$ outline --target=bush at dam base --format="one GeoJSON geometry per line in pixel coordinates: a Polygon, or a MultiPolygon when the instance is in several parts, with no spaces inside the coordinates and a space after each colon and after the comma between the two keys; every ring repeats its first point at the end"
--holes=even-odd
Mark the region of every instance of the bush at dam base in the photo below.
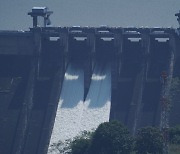
{"type": "Polygon", "coordinates": [[[99,126],[94,133],[92,137],[91,143],[89,149],[89,153],[92,154],[97,154],[104,153],[109,154],[109,153],[113,154],[120,153],[127,153],[127,154],[131,152],[133,148],[133,139],[130,134],[126,127],[123,126],[120,122],[116,121],[112,121],[110,122],[106,122],[99,125],[99,126]]]}
{"type": "Polygon", "coordinates": [[[179,154],[180,152],[180,145],[178,144],[172,144],[169,146],[169,150],[170,152],[168,153],[173,154],[179,154]]]}
{"type": "Polygon", "coordinates": [[[163,154],[163,136],[161,132],[158,128],[152,127],[144,127],[146,128],[142,128],[139,130],[135,139],[135,146],[134,151],[135,149],[136,153],[141,154],[150,153],[154,153],[163,154]]]}
{"type": "Polygon", "coordinates": [[[121,124],[120,122],[116,121],[112,121],[110,122],[106,122],[99,125],[97,129],[93,132],[84,132],[79,136],[75,137],[72,141],[68,140],[67,140],[65,144],[64,144],[60,142],[53,147],[54,150],[59,151],[59,153],[63,153],[80,154],[109,154],[124,153],[128,154],[129,153],[133,150],[133,139],[130,134],[126,127],[121,124]],[[64,148],[61,147],[64,146],[64,148]]]}
{"type": "MultiPolygon", "coordinates": [[[[162,152],[162,135],[159,129],[158,128],[150,127],[146,127],[139,130],[137,135],[134,137],[130,135],[126,127],[121,124],[120,122],[116,121],[110,121],[112,122],[107,122],[100,124],[98,128],[93,132],[84,132],[80,135],[76,137],[72,140],[68,140],[67,139],[65,143],[60,142],[56,144],[52,145],[54,149],[50,152],[56,151],[56,154],[129,154],[153,153],[157,153],[158,154],[162,152]]],[[[169,154],[179,154],[180,152],[180,144],[174,143],[170,143],[169,150],[169,154]]],[[[174,134],[172,135],[176,138],[180,137],[179,130],[176,128],[178,127],[174,127],[170,129],[170,133],[168,134],[174,134]]]]}

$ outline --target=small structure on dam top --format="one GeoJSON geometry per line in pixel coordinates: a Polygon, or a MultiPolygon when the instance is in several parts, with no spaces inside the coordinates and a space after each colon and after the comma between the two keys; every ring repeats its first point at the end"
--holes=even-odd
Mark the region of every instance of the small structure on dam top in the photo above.
{"type": "MultiPolygon", "coordinates": [[[[43,154],[47,153],[50,139],[53,127],[65,72],[68,64],[72,62],[81,61],[83,70],[83,85],[84,89],[83,98],[85,101],[91,84],[91,79],[95,64],[110,62],[111,78],[111,106],[109,118],[110,120],[114,119],[119,120],[128,127],[130,131],[135,134],[138,128],[146,126],[160,126],[161,120],[161,107],[160,100],[164,91],[160,76],[163,71],[167,72],[168,77],[180,77],[180,41],[177,29],[169,28],[138,28],[132,27],[128,28],[118,27],[108,27],[104,26],[100,27],[54,27],[48,26],[49,22],[49,17],[52,12],[45,7],[35,7],[28,14],[33,17],[33,27],[28,31],[0,31],[0,153],[5,154],[43,154]],[[38,18],[42,17],[43,21],[38,18]]],[[[169,125],[172,126],[180,123],[180,104],[173,104],[169,117],[169,125]]]]}
{"type": "Polygon", "coordinates": [[[50,19],[51,18],[49,18],[52,13],[53,13],[52,11],[48,11],[48,8],[46,7],[33,7],[32,10],[32,12],[29,12],[28,15],[30,15],[33,19],[33,26],[34,28],[39,26],[40,27],[46,27],[46,26],[51,24],[50,19]],[[42,21],[38,18],[43,18],[43,21],[42,21]],[[39,23],[42,22],[44,23],[39,23]]]}

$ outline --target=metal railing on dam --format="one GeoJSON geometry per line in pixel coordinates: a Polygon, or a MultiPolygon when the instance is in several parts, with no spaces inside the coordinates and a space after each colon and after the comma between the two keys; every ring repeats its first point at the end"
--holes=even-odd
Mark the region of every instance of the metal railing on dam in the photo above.
{"type": "MultiPolygon", "coordinates": [[[[174,55],[173,64],[173,76],[180,76],[180,41],[175,29],[169,28],[136,28],[104,27],[35,27],[30,29],[30,31],[0,31],[0,153],[5,154],[43,154],[47,153],[49,143],[53,127],[64,78],[67,67],[72,61],[82,61],[81,65],[83,74],[83,92],[82,97],[83,101],[90,97],[94,90],[95,86],[92,77],[96,63],[109,63],[111,78],[111,90],[111,105],[109,119],[115,119],[119,120],[127,126],[132,133],[135,133],[138,128],[149,125],[156,126],[160,125],[160,97],[162,89],[162,85],[160,80],[161,72],[164,71],[169,72],[171,65],[169,61],[174,55]]],[[[180,117],[179,111],[180,107],[176,103],[177,108],[173,109],[172,114],[180,117]]],[[[172,120],[174,125],[180,123],[179,118],[170,117],[170,125],[172,120]]]]}

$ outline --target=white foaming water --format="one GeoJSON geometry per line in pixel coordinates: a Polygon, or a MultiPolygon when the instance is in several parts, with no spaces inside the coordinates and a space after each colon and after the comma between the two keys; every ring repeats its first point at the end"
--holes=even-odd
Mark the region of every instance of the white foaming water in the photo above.
{"type": "MultiPolygon", "coordinates": [[[[85,102],[83,102],[84,90],[84,74],[83,70],[80,66],[76,66],[76,64],[70,64],[65,74],[64,79],[63,85],[60,97],[60,99],[56,115],[55,122],[51,138],[50,145],[54,143],[58,143],[59,140],[63,142],[68,139],[71,139],[79,134],[83,131],[90,131],[97,128],[100,123],[104,122],[109,121],[110,109],[111,101],[110,103],[111,97],[111,74],[110,65],[105,66],[97,64],[92,75],[90,88],[85,102]]],[[[54,154],[58,152],[57,151],[52,153],[54,154]]],[[[51,153],[53,152],[48,152],[51,153]]]]}
{"type": "Polygon", "coordinates": [[[105,66],[101,65],[97,65],[93,73],[90,88],[87,97],[84,103],[84,109],[81,122],[81,130],[83,131],[85,130],[90,131],[97,128],[99,124],[109,121],[110,110],[111,102],[110,103],[111,97],[111,76],[110,65],[105,66]]]}
{"type": "Polygon", "coordinates": [[[68,67],[64,77],[64,80],[60,97],[60,99],[56,115],[55,122],[51,138],[50,145],[54,143],[56,143],[60,140],[63,141],[67,139],[75,137],[80,131],[80,122],[82,114],[83,109],[83,105],[84,85],[84,74],[83,69],[79,67],[74,64],[70,64],[68,67]]]}

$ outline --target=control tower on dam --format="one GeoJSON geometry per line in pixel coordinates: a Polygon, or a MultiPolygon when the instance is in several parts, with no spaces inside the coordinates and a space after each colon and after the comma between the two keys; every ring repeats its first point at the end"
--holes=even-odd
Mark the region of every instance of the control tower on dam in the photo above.
{"type": "MultiPolygon", "coordinates": [[[[133,28],[111,27],[53,27],[47,26],[49,22],[49,17],[52,12],[40,7],[37,7],[29,13],[33,18],[33,27],[28,31],[0,31],[0,153],[5,154],[46,154],[48,149],[58,107],[60,97],[64,87],[66,74],[71,67],[76,67],[82,73],[81,81],[77,81],[82,85],[80,101],[85,102],[91,98],[96,100],[93,92],[97,85],[94,80],[94,72],[98,72],[98,67],[108,74],[108,80],[101,83],[110,86],[108,92],[104,93],[99,90],[101,98],[108,94],[109,98],[107,99],[110,104],[108,115],[108,120],[118,120],[125,124],[133,134],[140,128],[146,126],[160,126],[160,101],[162,89],[161,73],[166,72],[169,78],[176,77],[180,77],[180,41],[177,29],[169,28],[133,28]],[[37,17],[41,17],[44,21],[40,25],[37,17]],[[107,69],[102,67],[107,65],[107,69]]],[[[173,104],[169,120],[171,126],[175,125],[180,123],[180,104],[173,104]]],[[[102,70],[102,74],[101,78],[96,77],[96,80],[104,79],[102,70]]],[[[76,76],[70,76],[69,79],[76,79],[76,76]]],[[[67,90],[63,95],[70,95],[67,90]]],[[[98,107],[103,106],[103,101],[98,107]]],[[[71,104],[68,108],[74,108],[71,104]]],[[[95,108],[96,102],[92,106],[95,108]]],[[[82,113],[81,116],[86,115],[82,113]]]]}

